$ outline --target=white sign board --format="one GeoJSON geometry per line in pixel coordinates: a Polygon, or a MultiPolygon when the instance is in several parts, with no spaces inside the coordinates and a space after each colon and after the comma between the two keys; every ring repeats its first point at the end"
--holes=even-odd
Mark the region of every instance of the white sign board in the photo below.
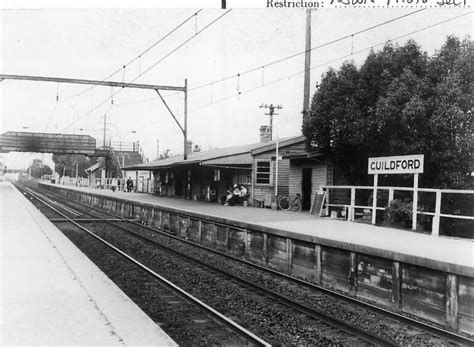
{"type": "Polygon", "coordinates": [[[368,174],[410,174],[423,173],[424,161],[424,155],[408,155],[406,156],[380,157],[373,158],[369,158],[368,165],[368,174]]]}

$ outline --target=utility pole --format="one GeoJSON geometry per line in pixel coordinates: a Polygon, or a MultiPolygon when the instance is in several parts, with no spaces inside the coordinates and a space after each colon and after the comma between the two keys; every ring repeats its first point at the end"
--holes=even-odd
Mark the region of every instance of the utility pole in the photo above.
{"type": "Polygon", "coordinates": [[[159,139],[157,139],[156,149],[157,157],[156,157],[158,161],[160,158],[160,154],[159,143],[159,139]]]}
{"type": "Polygon", "coordinates": [[[270,140],[272,140],[273,126],[273,115],[278,115],[278,113],[274,113],[275,109],[280,109],[284,108],[280,105],[274,106],[273,104],[267,105],[268,104],[263,104],[259,107],[262,108],[269,109],[269,113],[265,113],[265,115],[269,115],[270,117],[270,122],[269,126],[270,130],[270,140]]]}
{"type": "MultiPolygon", "coordinates": [[[[106,133],[107,135],[107,113],[105,113],[103,117],[104,118],[103,133],[103,149],[106,150],[107,146],[106,133]]],[[[104,158],[105,167],[104,168],[105,174],[105,178],[107,178],[108,164],[108,158],[106,155],[104,158]]],[[[109,150],[110,152],[110,147],[109,150]]]]}
{"type": "Polygon", "coordinates": [[[105,150],[106,147],[106,137],[107,121],[107,114],[104,114],[103,119],[104,117],[103,133],[103,146],[105,150]]]}
{"type": "Polygon", "coordinates": [[[310,105],[309,106],[310,94],[310,80],[311,58],[311,10],[307,8],[306,13],[306,24],[305,47],[305,56],[304,89],[303,112],[303,116],[306,116],[309,111],[310,105]]]}

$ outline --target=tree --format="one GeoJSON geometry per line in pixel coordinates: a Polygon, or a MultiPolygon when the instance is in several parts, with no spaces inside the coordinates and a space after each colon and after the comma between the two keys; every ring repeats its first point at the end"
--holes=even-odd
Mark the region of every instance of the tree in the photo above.
{"type": "MultiPolygon", "coordinates": [[[[371,52],[362,66],[358,68],[351,62],[344,63],[339,70],[331,69],[323,76],[320,86],[313,97],[310,111],[303,119],[303,133],[307,138],[307,149],[322,151],[332,155],[335,161],[343,160],[345,174],[355,184],[367,184],[369,179],[367,172],[367,157],[421,153],[425,155],[425,172],[420,178],[420,184],[432,187],[448,187],[455,188],[468,187],[473,184],[469,178],[472,144],[472,89],[473,73],[472,64],[473,42],[468,38],[462,41],[450,35],[440,50],[430,57],[412,39],[402,46],[395,46],[389,43],[379,52],[371,52]]],[[[404,176],[392,180],[403,180],[404,176]]]]}
{"type": "Polygon", "coordinates": [[[28,167],[27,171],[31,176],[36,178],[40,178],[45,175],[50,175],[52,174],[52,170],[48,165],[44,165],[42,161],[39,159],[34,159],[32,164],[28,167]]]}
{"type": "Polygon", "coordinates": [[[75,177],[77,172],[78,177],[87,177],[86,169],[96,163],[98,159],[92,158],[92,159],[86,156],[78,154],[69,154],[65,155],[53,154],[52,158],[55,165],[55,171],[61,176],[66,176],[75,177]]]}

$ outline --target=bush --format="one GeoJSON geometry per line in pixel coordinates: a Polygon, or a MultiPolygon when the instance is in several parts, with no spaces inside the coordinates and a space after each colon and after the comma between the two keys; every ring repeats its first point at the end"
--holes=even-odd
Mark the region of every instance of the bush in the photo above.
{"type": "Polygon", "coordinates": [[[400,200],[396,199],[389,202],[389,206],[385,209],[384,220],[391,225],[396,226],[407,228],[411,228],[412,224],[413,209],[413,205],[412,201],[406,200],[400,200]]]}

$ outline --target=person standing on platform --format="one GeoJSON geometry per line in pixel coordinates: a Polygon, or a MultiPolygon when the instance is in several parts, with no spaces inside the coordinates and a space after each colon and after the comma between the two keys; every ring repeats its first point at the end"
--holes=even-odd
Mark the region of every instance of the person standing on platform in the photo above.
{"type": "Polygon", "coordinates": [[[125,191],[130,192],[131,190],[131,182],[132,184],[130,176],[126,181],[126,186],[127,190],[125,191]]]}
{"type": "Polygon", "coordinates": [[[114,193],[116,191],[117,187],[117,178],[113,178],[112,180],[111,189],[114,193]]]}

